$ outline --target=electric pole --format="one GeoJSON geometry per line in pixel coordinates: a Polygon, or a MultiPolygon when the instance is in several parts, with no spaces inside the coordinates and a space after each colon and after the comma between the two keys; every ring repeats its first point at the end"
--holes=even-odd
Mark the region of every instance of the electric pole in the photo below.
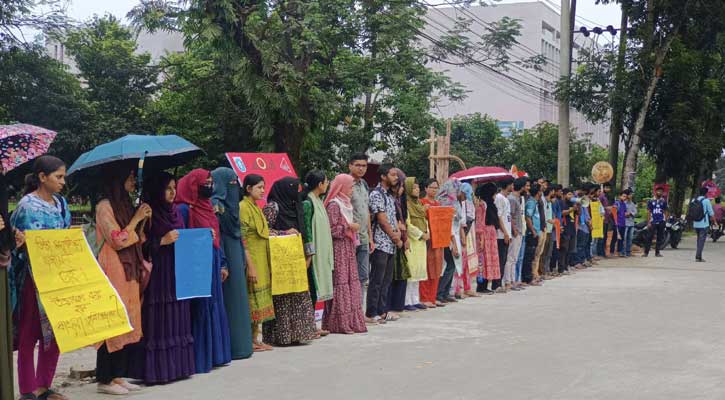
{"type": "MultiPolygon", "coordinates": [[[[558,161],[557,176],[557,182],[565,187],[569,185],[570,158],[569,139],[570,134],[569,115],[570,108],[567,100],[559,100],[559,109],[558,161]]],[[[560,74],[563,79],[569,80],[571,66],[570,62],[571,58],[572,27],[569,0],[561,0],[561,7],[560,32],[560,74]]],[[[571,0],[574,5],[576,0],[571,0]]]]}

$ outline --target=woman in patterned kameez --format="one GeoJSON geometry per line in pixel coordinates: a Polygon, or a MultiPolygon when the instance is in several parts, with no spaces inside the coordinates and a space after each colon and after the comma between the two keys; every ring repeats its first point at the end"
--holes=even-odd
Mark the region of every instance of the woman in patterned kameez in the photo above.
{"type": "MultiPolygon", "coordinates": [[[[274,308],[275,319],[264,323],[263,328],[264,342],[275,345],[283,345],[300,344],[318,338],[314,323],[314,308],[309,291],[272,296],[274,308]]],[[[267,199],[268,203],[263,209],[264,214],[271,229],[270,235],[287,234],[299,234],[302,229],[304,219],[300,195],[300,184],[298,178],[286,177],[274,183],[267,199]]]]}
{"type": "Polygon", "coordinates": [[[494,293],[487,288],[487,282],[501,278],[501,276],[498,253],[497,234],[496,230],[499,224],[498,212],[494,203],[494,198],[497,188],[495,184],[490,183],[477,187],[476,194],[480,201],[476,208],[476,222],[477,250],[479,257],[480,273],[477,291],[481,293],[492,294],[494,293]]]}
{"type": "Polygon", "coordinates": [[[330,187],[330,191],[324,203],[326,208],[333,241],[334,261],[333,279],[334,289],[334,298],[326,303],[322,327],[333,333],[343,333],[347,334],[367,332],[364,315],[359,305],[363,299],[359,282],[356,256],[356,248],[359,242],[357,235],[360,225],[353,222],[353,207],[351,201],[354,179],[351,175],[341,174],[334,179],[330,187]]]}

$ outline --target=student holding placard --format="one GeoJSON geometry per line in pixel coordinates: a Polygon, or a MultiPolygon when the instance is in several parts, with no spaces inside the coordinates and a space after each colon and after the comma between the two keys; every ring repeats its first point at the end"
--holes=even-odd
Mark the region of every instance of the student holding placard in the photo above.
{"type": "MultiPolygon", "coordinates": [[[[275,320],[264,323],[263,328],[264,342],[275,345],[281,345],[300,344],[321,337],[316,329],[314,318],[314,307],[308,290],[300,292],[272,295],[275,316],[275,320]]],[[[303,207],[301,202],[300,183],[297,178],[285,177],[274,183],[267,198],[268,204],[264,207],[263,212],[271,229],[271,235],[292,235],[299,234],[304,224],[303,207]]]]}
{"type": "MultiPolygon", "coordinates": [[[[14,284],[12,288],[18,299],[14,309],[15,337],[18,353],[18,380],[21,399],[66,400],[65,396],[51,389],[59,356],[59,350],[48,318],[38,299],[37,290],[31,272],[28,255],[24,248],[19,248],[13,258],[11,271],[14,284]],[[35,348],[39,341],[37,369],[35,363],[35,348]]],[[[65,185],[66,166],[63,161],[55,157],[46,155],[38,158],[34,163],[32,173],[25,178],[25,193],[11,217],[10,223],[13,228],[21,232],[28,230],[63,229],[70,227],[71,217],[66,200],[59,194],[65,185]]]]}
{"type": "MultiPolygon", "coordinates": [[[[423,305],[429,308],[443,307],[445,304],[436,300],[438,285],[442,271],[443,255],[443,248],[434,248],[432,245],[432,236],[426,241],[426,259],[427,279],[420,282],[419,286],[420,290],[420,299],[423,305]]],[[[439,187],[438,183],[435,179],[431,179],[426,182],[425,188],[425,196],[420,201],[427,211],[432,207],[440,206],[436,198],[439,187]]],[[[433,223],[427,214],[429,225],[431,232],[434,227],[433,223]]]]}
{"type": "Polygon", "coordinates": [[[139,386],[130,383],[123,378],[129,377],[129,345],[139,342],[143,335],[141,315],[141,282],[148,269],[143,256],[142,245],[145,240],[143,225],[152,214],[151,207],[144,202],[135,210],[129,195],[137,190],[133,164],[127,163],[121,165],[113,164],[103,168],[103,199],[96,205],[96,237],[102,246],[97,258],[99,264],[122,300],[133,328],[131,332],[105,340],[97,346],[97,360],[96,375],[98,383],[98,392],[113,395],[121,395],[140,390],[139,386]]]}
{"type": "Polygon", "coordinates": [[[226,257],[229,270],[229,275],[223,286],[224,301],[230,328],[232,359],[248,359],[252,354],[251,322],[247,290],[247,280],[245,254],[241,240],[241,231],[239,215],[240,188],[236,174],[230,167],[220,167],[211,172],[214,183],[214,192],[212,199],[219,222],[221,237],[221,243],[226,257]]]}
{"type": "Polygon", "coordinates": [[[240,219],[243,243],[245,249],[248,279],[248,291],[252,323],[253,348],[255,352],[272,350],[272,347],[259,340],[261,324],[275,318],[274,309],[272,301],[271,278],[271,271],[268,242],[270,233],[267,221],[257,202],[264,198],[265,190],[265,183],[262,176],[254,174],[249,174],[244,179],[242,192],[244,196],[240,204],[240,219]]]}
{"type": "Polygon", "coordinates": [[[222,284],[228,275],[228,271],[221,243],[221,236],[219,230],[219,223],[210,200],[213,193],[213,180],[209,171],[202,169],[195,169],[179,180],[177,191],[176,203],[179,211],[183,217],[187,228],[210,228],[213,236],[213,252],[211,297],[194,298],[191,304],[194,345],[195,365],[197,374],[210,372],[212,368],[230,363],[232,358],[229,327],[224,302],[222,284]]]}
{"type": "Polygon", "coordinates": [[[146,179],[143,192],[145,201],[152,207],[152,217],[146,228],[146,250],[153,265],[149,280],[144,292],[142,311],[143,340],[132,353],[129,366],[133,378],[141,379],[148,384],[162,384],[186,378],[194,374],[196,370],[195,366],[191,316],[191,300],[177,300],[175,276],[175,243],[179,237],[179,230],[184,228],[184,222],[174,203],[176,195],[176,179],[168,173],[161,172],[146,179]]]}

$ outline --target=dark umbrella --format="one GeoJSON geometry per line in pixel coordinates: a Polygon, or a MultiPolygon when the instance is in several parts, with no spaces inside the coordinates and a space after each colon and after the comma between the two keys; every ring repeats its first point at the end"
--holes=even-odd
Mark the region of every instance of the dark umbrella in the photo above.
{"type": "Polygon", "coordinates": [[[81,171],[92,171],[101,166],[125,160],[138,160],[138,171],[137,176],[139,191],[142,187],[144,163],[148,162],[153,169],[160,170],[171,168],[184,164],[205,152],[191,142],[176,135],[142,135],[130,134],[118,139],[98,146],[80,156],[73,164],[68,171],[68,175],[81,171]]]}
{"type": "Polygon", "coordinates": [[[115,140],[98,146],[80,156],[73,164],[68,171],[68,176],[80,171],[86,171],[92,168],[118,161],[139,159],[145,159],[157,169],[166,169],[182,165],[198,156],[203,154],[203,150],[190,142],[176,135],[139,135],[131,134],[115,140]]]}

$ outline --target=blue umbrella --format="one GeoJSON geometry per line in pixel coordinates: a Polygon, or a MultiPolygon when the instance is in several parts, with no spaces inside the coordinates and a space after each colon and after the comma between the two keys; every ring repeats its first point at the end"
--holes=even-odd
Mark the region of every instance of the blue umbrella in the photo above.
{"type": "Polygon", "coordinates": [[[176,135],[138,135],[132,134],[101,145],[81,155],[73,164],[68,171],[68,175],[81,171],[85,171],[95,167],[119,161],[136,159],[141,160],[145,159],[156,169],[165,169],[182,165],[204,153],[200,148],[188,141],[176,135]]]}

